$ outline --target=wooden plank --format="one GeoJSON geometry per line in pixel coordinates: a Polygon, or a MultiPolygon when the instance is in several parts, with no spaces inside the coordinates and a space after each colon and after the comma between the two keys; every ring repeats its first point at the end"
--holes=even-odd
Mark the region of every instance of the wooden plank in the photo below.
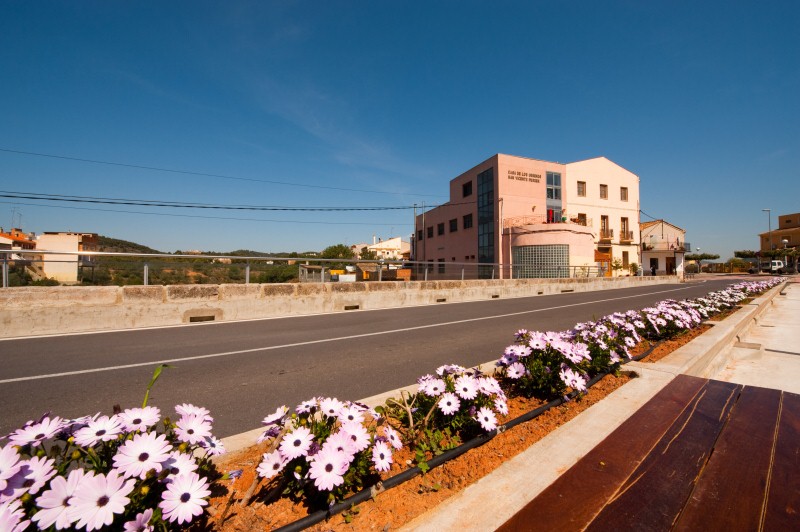
{"type": "Polygon", "coordinates": [[[766,496],[766,489],[772,457],[782,391],[748,386],[744,388],[726,426],[714,448],[714,452],[697,482],[675,527],[676,530],[759,530],[766,496]]]}
{"type": "Polygon", "coordinates": [[[604,440],[509,520],[499,530],[507,532],[513,531],[558,530],[581,530],[605,504],[675,421],[706,385],[707,380],[681,375],[668,384],[604,440]]]}
{"type": "Polygon", "coordinates": [[[588,530],[616,530],[659,531],[668,530],[679,516],[700,472],[711,454],[715,444],[741,391],[743,386],[717,381],[709,381],[703,390],[663,437],[619,490],[588,526],[588,530]]]}
{"type": "Polygon", "coordinates": [[[800,530],[800,395],[783,392],[783,398],[774,455],[773,459],[766,511],[763,521],[763,531],[774,531],[800,530]]]}

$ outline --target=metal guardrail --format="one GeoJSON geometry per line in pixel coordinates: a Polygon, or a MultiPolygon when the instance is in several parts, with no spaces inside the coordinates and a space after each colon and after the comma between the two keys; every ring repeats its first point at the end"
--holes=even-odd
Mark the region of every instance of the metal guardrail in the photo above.
{"type": "MultiPolygon", "coordinates": [[[[307,265],[313,266],[318,273],[311,277],[318,282],[329,282],[337,279],[330,272],[345,265],[354,267],[359,281],[412,280],[520,279],[531,278],[571,278],[602,277],[607,272],[601,267],[595,266],[539,265],[465,263],[459,262],[339,259],[327,259],[313,256],[295,257],[141,253],[81,251],[0,250],[0,260],[2,264],[2,288],[9,287],[9,270],[11,266],[18,265],[43,271],[42,265],[48,262],[75,264],[75,268],[124,267],[129,271],[141,272],[132,283],[102,283],[111,285],[128,284],[150,285],[152,274],[167,271],[200,269],[232,267],[238,272],[235,278],[229,277],[228,282],[249,284],[253,273],[261,274],[276,266],[297,265],[298,269],[307,265]],[[58,256],[70,256],[70,260],[59,260],[58,256]]],[[[191,279],[185,281],[165,284],[194,284],[191,279]]]]}

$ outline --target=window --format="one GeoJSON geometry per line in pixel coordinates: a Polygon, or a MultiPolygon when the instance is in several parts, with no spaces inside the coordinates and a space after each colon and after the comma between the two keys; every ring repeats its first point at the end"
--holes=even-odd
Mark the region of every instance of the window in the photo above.
{"type": "Polygon", "coordinates": [[[628,201],[628,188],[626,187],[621,187],[620,190],[620,197],[621,201],[628,201]]]}
{"type": "Polygon", "coordinates": [[[577,184],[577,196],[581,197],[585,197],[586,195],[586,182],[582,181],[578,181],[577,184]]]}
{"type": "Polygon", "coordinates": [[[546,245],[512,246],[512,262],[514,266],[514,278],[558,278],[569,277],[569,245],[563,244],[546,245]]]}
{"type": "Polygon", "coordinates": [[[623,268],[629,268],[629,253],[628,251],[624,251],[623,250],[622,255],[623,268]]]}
{"type": "Polygon", "coordinates": [[[437,224],[437,235],[439,235],[440,236],[445,234],[445,225],[442,221],[442,223],[437,224]]]}
{"type": "Polygon", "coordinates": [[[471,195],[473,190],[472,181],[471,181],[464,183],[462,186],[462,191],[463,197],[467,197],[471,195]]]}
{"type": "Polygon", "coordinates": [[[561,174],[553,172],[547,172],[546,176],[547,192],[547,199],[561,200],[561,174]]]}
{"type": "Polygon", "coordinates": [[[587,226],[587,217],[586,213],[578,213],[577,218],[578,224],[583,226],[587,226]]]}
{"type": "Polygon", "coordinates": [[[473,216],[472,214],[468,214],[463,216],[463,223],[462,225],[464,229],[468,229],[473,227],[473,216]]]}
{"type": "Polygon", "coordinates": [[[621,233],[620,238],[630,240],[632,239],[632,234],[629,234],[629,226],[627,217],[621,217],[621,233]]]}
{"type": "Polygon", "coordinates": [[[601,215],[601,226],[600,230],[601,238],[607,238],[610,236],[609,221],[609,217],[606,215],[601,215]]]}
{"type": "Polygon", "coordinates": [[[424,236],[424,231],[421,229],[417,231],[417,240],[419,241],[423,240],[424,236]]]}
{"type": "Polygon", "coordinates": [[[433,227],[431,226],[427,228],[427,238],[433,238],[433,227]]]}
{"type": "Polygon", "coordinates": [[[604,184],[600,184],[600,198],[603,199],[607,199],[608,197],[608,186],[604,184]]]}
{"type": "Polygon", "coordinates": [[[458,230],[458,226],[457,219],[451,219],[449,222],[449,228],[450,232],[455,232],[458,230]]]}

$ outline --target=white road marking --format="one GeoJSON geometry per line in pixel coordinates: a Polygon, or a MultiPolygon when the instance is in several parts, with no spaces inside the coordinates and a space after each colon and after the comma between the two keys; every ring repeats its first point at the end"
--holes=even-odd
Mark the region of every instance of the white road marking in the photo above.
{"type": "Polygon", "coordinates": [[[493,319],[512,317],[522,315],[549,311],[597,303],[652,296],[657,294],[688,290],[690,286],[667,290],[598,300],[550,307],[482,317],[382,331],[324,339],[304,341],[296,343],[209,354],[144,362],[140,363],[121,365],[23,377],[0,380],[0,384],[37,380],[127,369],[165,364],[173,364],[182,362],[246,354],[256,352],[290,348],[330,342],[348,340],[448,326],[493,319]]]}

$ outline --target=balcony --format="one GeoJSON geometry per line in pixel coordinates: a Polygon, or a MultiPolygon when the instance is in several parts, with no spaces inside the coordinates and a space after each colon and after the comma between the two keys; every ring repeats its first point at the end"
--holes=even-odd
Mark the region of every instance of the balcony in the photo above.
{"type": "Polygon", "coordinates": [[[602,242],[610,243],[613,239],[614,233],[613,229],[601,229],[599,233],[599,241],[602,242]]]}
{"type": "Polygon", "coordinates": [[[671,252],[681,252],[683,253],[692,251],[690,243],[678,240],[660,239],[650,239],[641,243],[642,251],[671,252]]]}
{"type": "Polygon", "coordinates": [[[628,244],[632,243],[634,239],[634,236],[633,231],[631,231],[624,230],[620,232],[620,243],[623,244],[628,244]]]}
{"type": "Polygon", "coordinates": [[[580,217],[568,218],[565,222],[561,219],[553,220],[548,220],[547,215],[542,214],[540,215],[533,215],[505,218],[503,220],[503,228],[508,229],[514,227],[520,227],[529,225],[552,224],[574,224],[586,227],[591,227],[592,223],[591,219],[581,218],[580,217]]]}

